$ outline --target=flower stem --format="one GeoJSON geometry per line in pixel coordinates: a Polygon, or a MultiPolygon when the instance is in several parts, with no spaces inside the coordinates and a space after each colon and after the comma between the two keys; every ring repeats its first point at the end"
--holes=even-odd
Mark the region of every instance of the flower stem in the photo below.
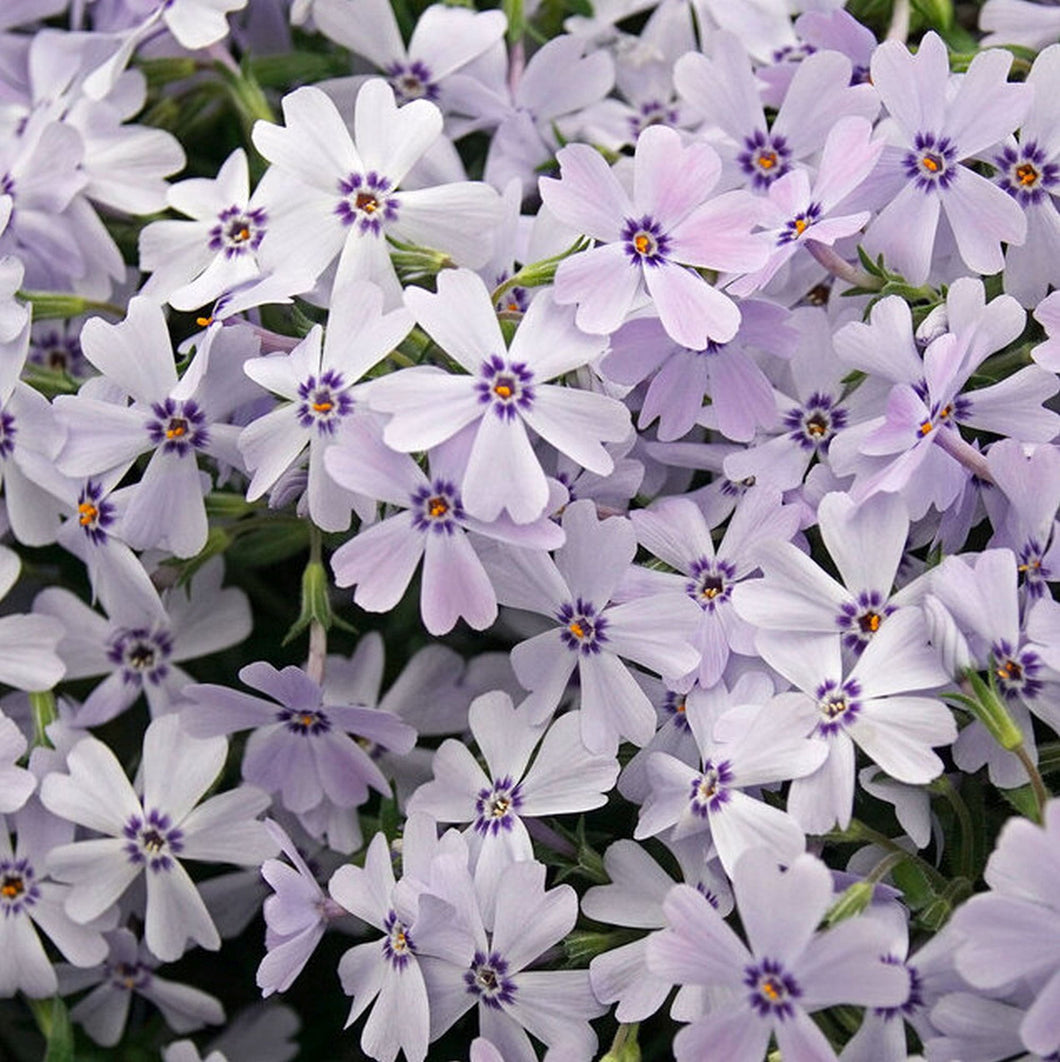
{"type": "Polygon", "coordinates": [[[886,41],[895,40],[905,44],[907,40],[910,28],[911,6],[910,0],[895,0],[892,12],[891,22],[886,35],[886,41]]]}
{"type": "Polygon", "coordinates": [[[1037,805],[1038,812],[1036,821],[1041,824],[1044,817],[1044,809],[1050,795],[1036,766],[1023,744],[1013,750],[1029,777],[1037,805]]]}
{"type": "Polygon", "coordinates": [[[844,259],[830,246],[808,238],[803,245],[820,265],[833,275],[854,287],[878,290],[883,287],[883,280],[873,276],[844,259]]]}
{"type": "Polygon", "coordinates": [[[943,450],[971,472],[976,477],[984,482],[994,484],[994,480],[986,458],[983,454],[962,438],[956,430],[948,430],[941,428],[935,431],[934,440],[943,450]]]}
{"type": "Polygon", "coordinates": [[[943,773],[929,785],[933,791],[942,795],[951,805],[958,821],[961,837],[959,873],[970,881],[975,881],[974,860],[974,828],[970,812],[964,800],[950,779],[943,773]]]}

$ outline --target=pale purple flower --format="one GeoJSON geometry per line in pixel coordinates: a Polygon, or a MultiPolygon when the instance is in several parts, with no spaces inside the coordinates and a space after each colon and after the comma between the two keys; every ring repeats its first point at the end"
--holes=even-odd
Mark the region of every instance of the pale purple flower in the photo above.
{"type": "Polygon", "coordinates": [[[740,325],[738,307],[688,266],[743,273],[761,267],[768,251],[764,240],[749,233],[758,216],[757,202],[737,192],[710,198],[722,170],[717,153],[707,144],[682,145],[680,135],[667,127],[651,126],[639,136],[634,161],[633,190],[631,197],[597,151],[586,145],[571,144],[558,152],[562,179],[541,178],[540,189],[545,206],[563,223],[603,245],[563,259],[556,272],[555,293],[558,303],[577,304],[576,324],[585,331],[606,334],[616,330],[646,291],[668,334],[679,344],[696,349],[731,340],[740,325]]]}
{"type": "Polygon", "coordinates": [[[415,743],[415,731],[390,713],[358,706],[326,703],[321,686],[300,669],[289,665],[281,671],[261,660],[240,670],[240,681],[272,699],[268,700],[214,684],[192,684],[184,688],[184,697],[193,703],[180,713],[189,732],[204,738],[254,728],[243,755],[243,779],[271,793],[279,793],[284,806],[297,814],[310,811],[326,799],[341,808],[352,809],[367,801],[369,787],[389,796],[389,782],[351,734],[365,737],[396,752],[407,752],[415,743]]]}
{"type": "Polygon", "coordinates": [[[908,976],[902,968],[881,961],[890,936],[886,927],[867,917],[851,919],[819,934],[814,932],[834,898],[832,875],[823,863],[808,854],[799,855],[785,871],[777,866],[774,855],[763,849],[751,849],[737,865],[733,885],[739,912],[750,946],[745,945],[699,892],[687,885],[676,885],[663,904],[669,928],[654,935],[648,944],[648,967],[657,975],[684,984],[701,984],[715,989],[714,1005],[709,1013],[678,1033],[673,1045],[678,1062],[763,1058],[772,1034],[784,1056],[794,1059],[832,1059],[835,1055],[822,1031],[811,1020],[808,1013],[838,1003],[883,1006],[898,1006],[908,997],[908,976]]]}
{"type": "Polygon", "coordinates": [[[146,730],[142,764],[143,796],[138,796],[111,750],[96,738],[85,738],[74,746],[67,759],[68,774],[50,773],[41,784],[41,801],[53,813],[102,833],[104,838],[61,845],[50,852],[47,865],[52,876],[73,886],[63,905],[68,916],[83,924],[96,918],[115,902],[142,872],[146,878],[145,940],[154,955],[169,962],[182,956],[189,939],[212,951],[220,947],[219,935],[181,859],[256,864],[275,852],[276,844],[255,816],[269,804],[267,794],[249,785],[215,795],[195,807],[223,769],[228,745],[224,738],[196,739],[183,733],[178,715],[157,718],[146,730]]]}
{"type": "Polygon", "coordinates": [[[673,74],[678,94],[706,118],[703,130],[720,130],[722,137],[713,137],[735,182],[762,193],[797,162],[808,160],[821,149],[830,130],[845,116],[854,115],[873,121],[880,105],[872,86],[851,83],[852,64],[844,54],[828,50],[807,56],[799,65],[772,124],[767,125],[758,84],[745,48],[735,35],[726,31],[711,35],[711,57],[693,51],[678,60],[673,74]]]}
{"type": "Polygon", "coordinates": [[[283,97],[284,127],[260,121],[253,129],[254,144],[278,174],[267,206],[272,222],[261,249],[263,266],[296,264],[317,276],[342,252],[339,275],[346,279],[368,279],[382,286],[387,307],[398,305],[402,292],[389,255],[386,237],[447,252],[459,263],[472,267],[486,263],[492,252],[492,228],[500,221],[501,203],[496,191],[478,182],[460,182],[413,190],[399,188],[410,170],[442,133],[442,114],[435,105],[421,98],[399,108],[388,83],[372,78],[358,94],[353,121],[354,139],[334,103],[319,89],[307,85],[283,97]]]}
{"type": "Polygon", "coordinates": [[[360,532],[333,552],[331,560],[337,587],[356,585],[354,603],[368,611],[383,612],[394,607],[406,591],[421,558],[423,562],[419,612],[428,631],[436,636],[450,631],[461,617],[476,631],[490,627],[498,615],[495,593],[467,532],[538,549],[551,549],[563,543],[563,532],[545,514],[530,523],[517,524],[503,514],[488,523],[466,514],[458,483],[463,475],[463,464],[438,446],[426,472],[412,457],[387,448],[379,429],[365,420],[351,423],[324,457],[329,477],[345,489],[400,509],[360,532]]]}
{"type": "Polygon", "coordinates": [[[474,955],[474,940],[468,928],[455,918],[455,907],[436,896],[395,880],[388,843],[383,834],[376,834],[369,846],[363,867],[347,865],[337,869],[328,887],[334,901],[384,934],[383,938],[357,945],[345,952],[338,965],[344,992],[353,998],[347,1027],[372,1006],[361,1036],[361,1049],[378,1062],[392,1062],[402,1050],[408,1062],[423,1062],[432,1033],[431,1000],[421,967],[430,956],[461,969],[474,955]]]}
{"type": "Polygon", "coordinates": [[[783,506],[779,492],[767,487],[757,487],[742,498],[717,548],[703,514],[693,502],[683,498],[664,498],[647,509],[633,511],[630,517],[641,545],[680,574],[655,574],[656,585],[684,594],[700,609],[692,643],[701,655],[698,669],[692,674],[704,688],[710,688],[722,677],[732,652],[754,655],[754,627],[739,616],[733,605],[734,588],[758,570],[757,547],[765,540],[788,541],[798,529],[800,515],[796,506],[783,506]]]}
{"type": "Polygon", "coordinates": [[[913,784],[927,783],[942,772],[943,764],[931,747],[951,744],[958,734],[951,711],[938,699],[915,694],[937,688],[949,682],[934,650],[927,645],[927,628],[917,609],[896,611],[882,626],[848,674],[842,665],[840,637],[761,630],[755,641],[763,658],[803,692],[782,695],[774,711],[791,713],[804,721],[807,733],[828,744],[829,757],[817,771],[792,783],[787,808],[807,833],[825,833],[837,820],[843,829],[851,818],[855,781],[855,745],[895,779],[913,784]]]}
{"type": "Polygon", "coordinates": [[[133,996],[140,996],[158,1008],[169,1028],[178,1033],[192,1032],[208,1023],[218,1025],[225,1021],[225,1011],[217,999],[198,988],[158,977],[153,973],[159,963],[143,943],[139,944],[130,930],[122,928],[106,934],[109,953],[105,953],[100,966],[86,970],[64,967],[59,968],[59,992],[65,995],[91,987],[92,991],[71,1008],[70,1017],[100,1046],[110,1048],[117,1046],[123,1036],[133,996]]]}
{"type": "Polygon", "coordinates": [[[1002,140],[1018,126],[1031,102],[1030,88],[1005,81],[1013,57],[1002,49],[978,53],[952,93],[949,89],[950,71],[947,47],[938,34],[930,30],[922,39],[914,56],[902,41],[886,41],[874,53],[871,66],[872,82],[894,121],[894,145],[884,155],[876,175],[864,188],[885,204],[866,232],[865,247],[872,257],[882,253],[886,263],[915,285],[924,283],[930,272],[940,213],[944,212],[963,263],[972,271],[985,274],[999,272],[1004,264],[1000,243],[1023,243],[1028,223],[1021,206],[1000,187],[961,163],[1002,140]]]}
{"type": "Polygon", "coordinates": [[[1027,1049],[1045,1057],[1060,1048],[1060,1023],[1057,1018],[1060,995],[1060,914],[1053,870],[1060,846],[1060,800],[1047,803],[1042,827],[1018,816],[1007,820],[983,875],[992,891],[973,897],[956,911],[951,926],[960,936],[955,958],[958,971],[973,987],[995,991],[1024,978],[1034,993],[1034,1001],[1020,1023],[1018,1034],[1027,1049]]]}
{"type": "Polygon", "coordinates": [[[412,317],[403,307],[383,314],[383,294],[376,285],[360,281],[339,285],[333,297],[326,330],[317,326],[288,354],[249,359],[243,366],[248,377],[286,400],[245,427],[238,438],[238,448],[253,475],[247,494],[248,500],[258,499],[300,460],[305,448],[309,448],[307,498],[310,518],[325,531],[347,530],[352,505],[365,517],[367,505],[341,488],[327,473],[323,461],[324,449],[341,437],[344,426],[363,412],[363,387],[356,386],[362,376],[404,338],[412,326],[412,317]]]}
{"type": "Polygon", "coordinates": [[[587,390],[547,383],[592,361],[603,349],[604,339],[586,335],[574,327],[573,311],[557,306],[547,292],[534,299],[508,348],[505,344],[489,294],[480,278],[468,270],[441,272],[435,296],[419,288],[409,288],[405,300],[425,329],[467,374],[451,374],[427,367],[405,369],[373,382],[367,398],[371,408],[391,415],[384,431],[384,441],[396,450],[408,452],[433,448],[472,424],[477,425],[462,481],[458,485],[467,513],[489,522],[505,511],[516,524],[528,524],[544,514],[550,498],[546,476],[530,445],[527,427],[587,469],[605,475],[613,469],[613,460],[601,443],[621,441],[629,432],[629,413],[618,400],[587,390]]]}
{"type": "Polygon", "coordinates": [[[514,547],[500,547],[489,556],[488,567],[501,603],[547,616],[551,628],[515,646],[511,663],[520,682],[533,693],[521,709],[530,711],[535,722],[545,719],[555,710],[575,669],[579,674],[582,740],[591,753],[612,754],[622,737],[644,746],[655,732],[656,718],[652,704],[620,658],[628,659],[674,680],[698,666],[699,652],[690,644],[698,612],[683,592],[656,592],[617,604],[611,602],[636,553],[636,537],[631,523],[616,516],[599,522],[592,501],[584,500],[568,505],[562,520],[567,539],[553,561],[545,555],[514,547]]]}
{"type": "Polygon", "coordinates": [[[446,740],[433,757],[434,780],[420,787],[407,803],[408,813],[425,812],[441,822],[470,823],[464,831],[485,922],[491,924],[500,875],[510,863],[534,858],[531,839],[523,820],[542,816],[572,814],[603,806],[619,772],[615,757],[589,753],[580,739],[581,723],[577,712],[566,713],[546,728],[531,721],[525,708],[515,708],[508,694],[498,691],[479,696],[470,706],[469,723],[474,739],[486,762],[483,771],[463,741],[446,740]]]}
{"type": "MultiPolygon", "coordinates": [[[[0,617],[0,682],[17,689],[31,691],[51,689],[63,678],[66,666],[56,650],[63,637],[63,626],[49,616],[15,614],[0,617]]],[[[20,573],[21,563],[17,554],[6,547],[0,547],[0,599],[6,596],[14,586],[20,573]]]]}

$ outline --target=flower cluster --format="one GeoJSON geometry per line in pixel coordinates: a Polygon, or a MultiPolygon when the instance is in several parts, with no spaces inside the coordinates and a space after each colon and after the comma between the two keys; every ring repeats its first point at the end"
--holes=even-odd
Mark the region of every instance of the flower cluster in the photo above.
{"type": "Polygon", "coordinates": [[[747,5],[694,0],[465,6],[372,0],[18,0],[0,10],[0,722],[0,1012],[15,1060],[120,1051],[178,1062],[339,1057],[576,1062],[674,1056],[680,1062],[881,1062],[1060,1058],[1060,807],[1048,787],[1060,764],[1060,290],[1060,16],[1023,0],[987,0],[973,16],[949,3],[856,5],[864,24],[835,0],[747,5]]]}

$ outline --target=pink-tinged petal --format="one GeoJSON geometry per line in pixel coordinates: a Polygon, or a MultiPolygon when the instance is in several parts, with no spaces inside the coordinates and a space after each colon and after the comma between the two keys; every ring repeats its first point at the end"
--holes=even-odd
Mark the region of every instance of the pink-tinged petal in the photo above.
{"type": "Polygon", "coordinates": [[[612,243],[572,255],[561,262],[556,272],[554,295],[556,301],[564,305],[577,303],[576,323],[578,327],[591,334],[608,334],[617,330],[630,310],[641,283],[642,270],[632,262],[621,243],[612,243]]]}
{"type": "Polygon", "coordinates": [[[1032,902],[996,893],[974,896],[955,915],[953,925],[963,938],[955,956],[957,971],[977,988],[993,989],[1026,978],[1033,982],[1056,969],[1056,956],[1060,941],[1060,923],[1054,911],[1032,902]]]}
{"type": "Polygon", "coordinates": [[[179,862],[175,862],[169,870],[147,873],[147,902],[145,916],[145,940],[152,953],[164,961],[175,961],[184,953],[188,939],[208,950],[219,950],[220,937],[199,893],[187,872],[179,862]]]}
{"type": "Polygon", "coordinates": [[[574,230],[598,240],[609,242],[618,240],[624,219],[633,216],[634,209],[625,191],[600,153],[589,145],[571,144],[560,149],[556,156],[560,166],[561,179],[539,178],[539,188],[543,203],[556,218],[574,230]]]}
{"type": "Polygon", "coordinates": [[[823,540],[847,587],[854,593],[864,590],[875,590],[886,596],[890,594],[904,549],[909,526],[909,518],[905,504],[899,496],[881,495],[860,504],[853,503],[849,496],[840,492],[826,494],[818,506],[818,519],[823,540]]]}
{"type": "Polygon", "coordinates": [[[915,57],[902,41],[886,41],[873,53],[871,64],[872,81],[888,110],[905,132],[911,136],[920,130],[941,130],[950,75],[948,52],[945,45],[937,33],[929,32],[923,37],[915,57]]]}
{"type": "Polygon", "coordinates": [[[493,779],[509,777],[516,781],[522,779],[533,751],[543,733],[542,728],[531,724],[524,712],[517,710],[508,694],[498,690],[480,696],[472,702],[469,712],[469,725],[493,779]]]}
{"type": "Polygon", "coordinates": [[[414,367],[394,373],[373,382],[367,394],[368,404],[373,410],[393,414],[384,431],[384,442],[396,450],[409,452],[429,449],[448,439],[483,414],[472,380],[466,376],[456,376],[427,367],[414,367]]]}
{"type": "Polygon", "coordinates": [[[800,689],[814,696],[817,688],[827,680],[838,681],[842,679],[841,642],[838,634],[826,639],[817,634],[804,634],[800,632],[783,633],[764,629],[756,638],[756,645],[764,660],[800,689]]]}
{"type": "Polygon", "coordinates": [[[709,144],[694,142],[684,146],[678,133],[669,127],[658,125],[646,128],[637,140],[634,164],[634,216],[649,215],[660,224],[664,232],[669,231],[701,203],[716,185],[721,173],[721,162],[716,151],[709,144]]]}
{"type": "Polygon", "coordinates": [[[484,630],[493,623],[497,615],[496,597],[488,576],[462,530],[454,528],[451,534],[427,533],[421,595],[421,613],[425,627],[431,634],[440,635],[449,632],[462,617],[473,630],[484,630]]]}
{"type": "Polygon", "coordinates": [[[715,197],[696,209],[673,230],[670,256],[672,260],[726,272],[744,272],[756,269],[764,265],[772,249],[772,242],[766,234],[750,232],[760,217],[761,201],[746,191],[731,191],[715,197]]]}
{"type": "Polygon", "coordinates": [[[608,625],[607,634],[613,651],[668,678],[677,679],[687,674],[699,665],[699,653],[690,643],[701,617],[701,611],[684,592],[660,594],[634,600],[607,610],[608,625]]]}
{"type": "Polygon", "coordinates": [[[852,818],[855,778],[855,746],[847,734],[841,731],[828,741],[830,750],[828,758],[815,773],[792,781],[788,801],[788,810],[807,834],[823,835],[838,823],[840,828],[846,828],[852,818]]]}
{"type": "Polygon", "coordinates": [[[961,167],[941,199],[962,259],[968,267],[978,273],[989,274],[999,272],[1005,266],[1000,242],[1020,244],[1025,239],[1027,224],[1026,215],[1018,203],[997,185],[969,169],[961,167]]]}
{"type": "Polygon", "coordinates": [[[521,417],[506,421],[489,408],[482,419],[476,435],[462,485],[462,494],[466,510],[473,516],[487,521],[496,518],[505,508],[515,523],[529,523],[542,516],[548,502],[549,489],[545,475],[531,446],[521,417]]]}
{"type": "Polygon", "coordinates": [[[765,1056],[773,1028],[770,1023],[761,1019],[753,1012],[744,994],[738,1003],[727,999],[724,1005],[680,1030],[675,1037],[673,1046],[676,1062],[724,1062],[737,1059],[758,1059],[765,1056]]]}
{"type": "Polygon", "coordinates": [[[836,123],[825,142],[817,178],[814,184],[813,197],[827,213],[834,205],[839,203],[865,179],[874,168],[884,147],[884,140],[871,141],[872,124],[861,116],[847,116],[836,123]]]}
{"type": "Polygon", "coordinates": [[[740,324],[740,311],[732,300],[715,289],[694,271],[684,267],[667,263],[645,270],[645,283],[668,335],[683,346],[695,349],[704,349],[710,341],[721,343],[727,342],[735,336],[740,324]]]}
{"type": "Polygon", "coordinates": [[[383,292],[379,287],[368,282],[351,282],[336,286],[333,290],[328,315],[328,327],[324,340],[320,370],[334,369],[343,373],[347,382],[355,381],[376,364],[407,335],[413,325],[412,315],[403,307],[383,314],[383,292]]]}
{"type": "Polygon", "coordinates": [[[179,715],[165,715],[154,721],[145,732],[142,764],[144,803],[145,808],[162,810],[178,825],[212,784],[224,766],[228,743],[224,737],[204,739],[189,737],[183,732],[179,715]]]}
{"type": "Polygon", "coordinates": [[[620,737],[629,740],[639,747],[646,745],[655,734],[656,716],[653,706],[623,663],[612,653],[602,652],[594,655],[580,657],[582,741],[591,753],[610,756],[615,754],[620,737]]]}
{"type": "Polygon", "coordinates": [[[405,301],[418,322],[443,349],[470,373],[477,374],[485,360],[504,351],[505,344],[489,292],[480,277],[469,270],[442,270],[437,279],[437,294],[432,294],[421,288],[411,287],[405,291],[405,301]]]}
{"type": "Polygon", "coordinates": [[[545,866],[536,862],[527,862],[514,865],[505,872],[502,888],[498,897],[496,926],[492,946],[508,959],[510,972],[517,972],[555,944],[575,926],[578,910],[577,895],[569,885],[560,885],[545,892],[545,866]]]}
{"type": "Polygon", "coordinates": [[[580,331],[574,324],[575,312],[567,306],[560,307],[554,299],[551,291],[545,290],[535,297],[523,318],[510,347],[509,358],[511,362],[524,362],[532,371],[536,380],[551,380],[595,360],[605,349],[607,344],[605,338],[580,331]]]}
{"type": "Polygon", "coordinates": [[[630,514],[639,542],[657,557],[679,571],[687,573],[692,563],[700,557],[714,558],[714,548],[709,529],[699,509],[688,499],[670,498],[657,501],[648,509],[636,510],[630,514]]]}
{"type": "Polygon", "coordinates": [[[404,594],[425,548],[423,534],[412,527],[412,513],[402,512],[360,532],[332,554],[331,563],[337,585],[341,587],[358,585],[353,599],[363,610],[384,613],[394,607],[404,594]]]}
{"type": "Polygon", "coordinates": [[[610,475],[614,466],[612,456],[602,447],[601,442],[620,442],[629,436],[631,428],[628,409],[618,400],[595,392],[544,384],[536,389],[533,407],[523,413],[523,419],[539,435],[584,468],[602,476],[610,475]]]}
{"type": "Polygon", "coordinates": [[[614,83],[614,64],[608,51],[591,48],[587,38],[564,34],[549,41],[534,54],[514,91],[515,106],[534,115],[539,121],[548,122],[554,118],[581,110],[607,95],[614,83]]]}
{"type": "MultiPolygon", "coordinates": [[[[965,158],[985,151],[1001,141],[1018,127],[1032,102],[1033,90],[1025,84],[1009,83],[1007,79],[1013,56],[1003,49],[989,49],[976,54],[960,82],[957,93],[949,104],[945,127],[946,132],[954,144],[959,158],[965,158]]],[[[1024,131],[1024,143],[1028,134],[1024,131]]]]}
{"type": "Polygon", "coordinates": [[[727,986],[736,989],[742,984],[743,972],[751,960],[751,953],[705,897],[690,885],[681,884],[673,887],[665,898],[663,908],[669,928],[648,938],[647,955],[650,973],[673,983],[727,986]]]}
{"type": "Polygon", "coordinates": [[[870,323],[851,322],[838,329],[834,337],[835,350],[845,364],[877,375],[896,383],[919,379],[923,371],[922,360],[914,342],[911,311],[905,300],[898,296],[888,296],[875,304],[870,312],[870,323]]]}
{"type": "Polygon", "coordinates": [[[256,123],[252,132],[252,141],[263,156],[279,168],[295,176],[306,184],[339,197],[338,181],[352,172],[362,172],[364,168],[354,146],[347,128],[335,105],[325,93],[315,87],[305,86],[285,96],[282,102],[285,127],[261,121],[256,123]]]}
{"type": "Polygon", "coordinates": [[[766,542],[761,545],[755,555],[765,574],[766,579],[742,581],[733,588],[732,601],[738,615],[755,626],[787,630],[816,631],[830,635],[836,632],[841,606],[850,600],[850,596],[816,564],[792,544],[784,542],[766,542]]]}
{"type": "Polygon", "coordinates": [[[679,95],[710,123],[716,123],[732,139],[739,142],[757,130],[766,131],[759,91],[746,51],[737,37],[727,31],[713,35],[711,58],[692,52],[682,56],[674,66],[674,84],[679,95]]]}
{"type": "MultiPolygon", "coordinates": [[[[658,437],[663,443],[679,439],[691,429],[702,412],[703,398],[708,389],[709,372],[706,357],[701,353],[677,349],[670,357],[667,348],[673,349],[672,341],[667,337],[664,341],[665,362],[649,383],[638,420],[638,427],[645,429],[655,418],[659,417],[658,437]]],[[[770,386],[770,408],[774,407],[770,386]]],[[[658,327],[660,322],[652,321],[658,327]]]]}
{"type": "Polygon", "coordinates": [[[560,628],[554,628],[521,643],[514,647],[511,654],[511,663],[517,678],[523,688],[533,692],[537,703],[541,706],[541,714],[531,718],[531,722],[539,723],[550,714],[558,704],[579,657],[562,642],[560,628]]]}
{"type": "Polygon", "coordinates": [[[1020,441],[1045,443],[1054,439],[1060,429],[1060,419],[1054,411],[1044,406],[1044,402],[1060,390],[1060,382],[1055,374],[1037,364],[1019,370],[996,384],[966,393],[971,400],[971,411],[960,420],[971,427],[1010,436],[1020,441]]]}
{"type": "Polygon", "coordinates": [[[850,85],[852,69],[850,59],[842,53],[830,49],[816,52],[799,64],[771,131],[772,137],[783,137],[795,157],[804,157],[817,150],[840,119],[847,115],[855,114],[870,120],[875,118],[879,108],[879,98],[872,85],[850,85]]]}
{"type": "Polygon", "coordinates": [[[867,701],[862,704],[860,713],[849,729],[850,736],[876,763],[895,779],[913,785],[926,784],[941,774],[944,765],[931,747],[949,745],[957,738],[957,728],[951,712],[943,702],[929,698],[896,696],[877,701],[867,701]]]}
{"type": "Polygon", "coordinates": [[[591,500],[583,499],[570,504],[564,513],[563,526],[567,536],[566,543],[556,555],[555,562],[573,597],[581,598],[601,610],[614,593],[622,578],[627,573],[636,553],[636,541],[633,525],[623,517],[598,518],[595,504],[591,500]]]}
{"type": "Polygon", "coordinates": [[[592,755],[581,743],[579,713],[573,712],[562,716],[551,726],[523,783],[524,802],[521,813],[531,816],[572,813],[602,806],[607,800],[606,794],[614,785],[618,772],[618,762],[612,757],[592,755]]]}
{"type": "Polygon", "coordinates": [[[205,546],[209,528],[203,498],[203,485],[195,458],[190,454],[182,455],[160,449],[152,456],[126,509],[121,526],[121,537],[134,549],[164,548],[181,558],[193,557],[205,546]]]}
{"type": "Polygon", "coordinates": [[[383,443],[378,430],[365,418],[355,417],[346,421],[336,444],[328,447],[324,454],[324,465],[330,477],[345,490],[401,507],[408,506],[412,495],[428,484],[428,480],[414,460],[406,454],[394,451],[383,443]]]}
{"type": "MultiPolygon", "coordinates": [[[[939,217],[941,197],[932,191],[923,191],[910,181],[883,209],[869,228],[865,241],[866,251],[874,257],[882,253],[887,266],[901,273],[913,285],[925,283],[929,272],[939,217]]],[[[947,198],[954,189],[947,189],[947,198]]]]}
{"type": "MultiPolygon", "coordinates": [[[[728,439],[740,442],[750,442],[757,427],[772,425],[777,417],[775,394],[767,376],[752,358],[736,351],[722,350],[707,361],[710,377],[709,388],[712,398],[719,431],[728,439]]],[[[661,423],[659,437],[664,440],[661,423]]]]}

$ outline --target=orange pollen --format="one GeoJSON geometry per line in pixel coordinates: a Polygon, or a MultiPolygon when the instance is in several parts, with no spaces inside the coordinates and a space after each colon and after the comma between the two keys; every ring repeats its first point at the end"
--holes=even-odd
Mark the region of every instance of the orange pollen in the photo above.
{"type": "Polygon", "coordinates": [[[374,213],[379,207],[379,203],[376,197],[369,193],[362,192],[357,195],[355,202],[356,208],[370,214],[374,213]]]}
{"type": "Polygon", "coordinates": [[[1017,571],[1025,573],[1030,570],[1038,570],[1041,566],[1040,560],[1036,559],[1028,563],[1019,565],[1017,571]]]}
{"type": "Polygon", "coordinates": [[[920,424],[919,431],[922,436],[925,436],[931,432],[934,426],[930,420],[926,420],[920,424]]]}
{"type": "Polygon", "coordinates": [[[578,638],[582,639],[586,637],[586,632],[583,626],[577,621],[572,621],[568,626],[568,630],[578,638]]]}
{"type": "Polygon", "coordinates": [[[312,407],[314,411],[322,413],[330,412],[333,407],[333,403],[329,401],[313,402],[312,407]]]}
{"type": "Polygon", "coordinates": [[[212,324],[213,320],[212,316],[206,317],[201,316],[196,318],[196,324],[201,327],[205,328],[212,324]]]}
{"type": "Polygon", "coordinates": [[[926,154],[920,159],[923,167],[933,173],[939,172],[942,168],[942,161],[937,156],[930,154],[926,154]]]}
{"type": "Polygon", "coordinates": [[[510,302],[506,305],[506,309],[510,312],[520,312],[520,308],[518,303],[514,302],[510,302]]]}
{"type": "Polygon", "coordinates": [[[0,891],[0,894],[9,899],[13,899],[24,893],[24,887],[21,879],[17,878],[6,879],[0,891]]]}
{"type": "Polygon", "coordinates": [[[445,499],[439,496],[435,496],[428,500],[428,510],[431,517],[436,518],[440,518],[446,515],[449,510],[449,506],[445,499]]]}
{"type": "Polygon", "coordinates": [[[1022,676],[1022,669],[1019,664],[1012,660],[1009,660],[996,669],[997,677],[1003,680],[1019,680],[1022,676]]]}
{"type": "Polygon", "coordinates": [[[801,236],[809,226],[809,224],[803,217],[796,217],[793,222],[796,233],[797,236],[801,236]]]}
{"type": "Polygon", "coordinates": [[[770,978],[763,981],[760,987],[763,994],[772,1002],[776,1002],[780,999],[782,994],[781,990],[774,980],[770,978]]]}
{"type": "Polygon", "coordinates": [[[939,413],[940,419],[944,419],[948,418],[951,414],[953,409],[952,404],[947,404],[939,413]]]}
{"type": "Polygon", "coordinates": [[[244,225],[238,232],[234,238],[236,242],[243,242],[250,238],[250,230],[244,225]]]}
{"type": "Polygon", "coordinates": [[[497,383],[492,390],[500,397],[506,399],[511,397],[513,393],[513,387],[503,383],[497,383]]]}
{"type": "Polygon", "coordinates": [[[1016,168],[1015,174],[1020,184],[1024,186],[1029,186],[1035,184],[1039,177],[1039,173],[1031,163],[1025,163],[1016,168]]]}
{"type": "Polygon", "coordinates": [[[633,242],[638,253],[645,255],[649,253],[652,248],[652,241],[651,237],[643,233],[639,233],[634,237],[633,242]]]}
{"type": "Polygon", "coordinates": [[[170,427],[166,429],[166,438],[181,438],[186,434],[187,428],[186,424],[179,420],[172,423],[170,427]]]}
{"type": "Polygon", "coordinates": [[[709,586],[703,589],[701,597],[702,596],[708,599],[714,599],[721,591],[719,587],[709,586]]]}
{"type": "Polygon", "coordinates": [[[869,631],[874,633],[877,632],[880,626],[881,618],[877,613],[873,612],[867,615],[864,619],[869,631]]]}
{"type": "Polygon", "coordinates": [[[93,523],[98,517],[98,511],[96,507],[90,503],[85,502],[78,505],[79,519],[80,526],[87,526],[93,523]]]}
{"type": "Polygon", "coordinates": [[[300,723],[307,728],[313,725],[315,718],[312,714],[304,713],[299,717],[300,723]]]}
{"type": "Polygon", "coordinates": [[[682,700],[675,705],[675,711],[683,715],[686,711],[686,702],[682,700]]]}
{"type": "Polygon", "coordinates": [[[757,160],[759,165],[762,169],[768,170],[774,167],[777,162],[777,155],[773,152],[764,152],[759,155],[757,160]]]}

